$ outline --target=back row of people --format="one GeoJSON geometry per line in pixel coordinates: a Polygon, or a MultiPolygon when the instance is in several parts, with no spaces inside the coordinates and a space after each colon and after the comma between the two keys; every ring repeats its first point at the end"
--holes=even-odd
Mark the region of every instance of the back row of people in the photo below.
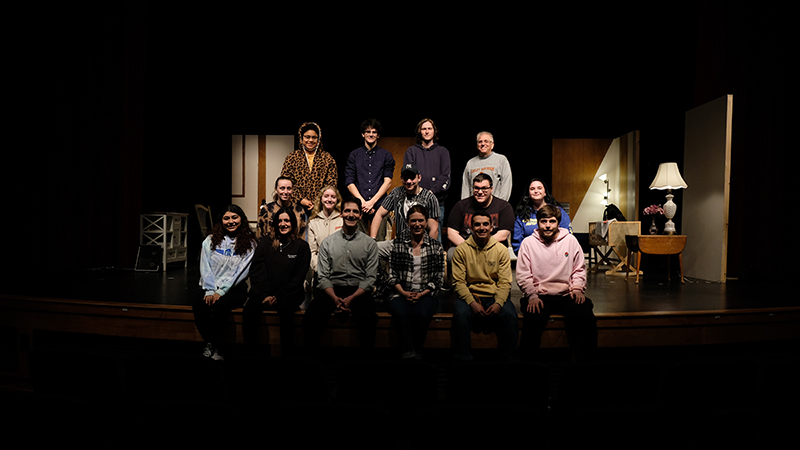
{"type": "MultiPolygon", "coordinates": [[[[439,132],[433,120],[426,118],[418,123],[415,132],[416,144],[405,151],[401,173],[401,186],[390,191],[395,165],[394,155],[378,145],[382,126],[377,119],[367,119],[361,123],[361,133],[364,144],[349,154],[345,169],[345,185],[348,192],[361,201],[363,214],[360,230],[380,240],[385,236],[386,219],[391,211],[398,218],[395,224],[399,232],[407,218],[404,213],[410,205],[421,204],[427,207],[432,221],[438,222],[438,227],[431,226],[428,231],[446,246],[448,242],[455,246],[466,240],[469,227],[469,215],[465,219],[466,226],[446,222],[445,203],[451,183],[451,167],[449,151],[438,144],[439,132]],[[432,206],[434,197],[439,206],[432,206]],[[373,222],[378,222],[373,231],[373,222]]],[[[462,210],[491,209],[494,236],[505,245],[508,237],[516,254],[523,239],[531,234],[536,227],[535,211],[544,204],[560,206],[541,179],[531,179],[515,211],[507,203],[512,191],[513,179],[509,162],[505,156],[494,151],[494,139],[491,133],[484,131],[477,135],[478,154],[467,162],[463,172],[461,199],[453,208],[460,212],[450,217],[463,218],[462,210]],[[475,176],[483,173],[486,181],[477,188],[472,184],[475,176]]],[[[317,123],[305,122],[298,131],[300,147],[285,158],[280,177],[276,180],[273,202],[262,201],[258,219],[257,238],[267,234],[272,213],[280,206],[292,207],[297,215],[301,232],[305,238],[306,222],[313,218],[314,198],[327,186],[337,186],[338,176],[336,161],[329,153],[323,150],[321,129],[317,123]]],[[[572,231],[568,214],[562,209],[562,227],[572,231]]]]}

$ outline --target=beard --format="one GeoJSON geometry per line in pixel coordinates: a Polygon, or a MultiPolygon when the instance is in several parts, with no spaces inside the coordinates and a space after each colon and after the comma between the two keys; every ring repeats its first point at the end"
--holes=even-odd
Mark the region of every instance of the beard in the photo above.
{"type": "Polygon", "coordinates": [[[544,233],[542,229],[539,229],[539,235],[541,239],[546,245],[550,245],[553,241],[554,242],[558,235],[558,229],[554,230],[553,232],[548,234],[544,233]]]}

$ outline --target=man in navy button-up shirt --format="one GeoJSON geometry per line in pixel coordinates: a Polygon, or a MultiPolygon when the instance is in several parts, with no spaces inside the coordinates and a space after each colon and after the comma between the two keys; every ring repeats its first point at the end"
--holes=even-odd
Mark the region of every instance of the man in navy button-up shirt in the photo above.
{"type": "MultiPolygon", "coordinates": [[[[345,170],[345,184],[349,192],[361,201],[363,214],[360,228],[363,232],[368,233],[375,213],[381,205],[387,192],[391,185],[395,165],[395,161],[391,153],[376,144],[380,136],[381,124],[377,119],[367,119],[361,123],[361,132],[364,139],[364,145],[350,153],[345,170]]],[[[382,225],[381,237],[385,234],[385,225],[382,225]]]]}

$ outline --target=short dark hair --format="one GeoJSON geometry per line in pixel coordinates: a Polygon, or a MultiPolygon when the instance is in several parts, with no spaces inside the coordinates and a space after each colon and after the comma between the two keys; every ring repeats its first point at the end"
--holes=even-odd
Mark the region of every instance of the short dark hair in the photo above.
{"type": "Polygon", "coordinates": [[[484,210],[480,210],[482,211],[475,212],[472,216],[471,221],[471,225],[474,225],[475,220],[475,216],[476,217],[480,216],[488,218],[491,223],[491,215],[487,212],[484,210]]]}
{"type": "Polygon", "coordinates": [[[491,177],[485,173],[483,172],[479,172],[473,179],[473,184],[488,180],[489,182],[490,187],[493,187],[493,181],[491,177]]]}
{"type": "Polygon", "coordinates": [[[537,222],[545,218],[555,217],[558,222],[561,223],[561,213],[560,208],[550,204],[546,204],[539,208],[536,213],[537,222]]]}
{"type": "Polygon", "coordinates": [[[342,200],[341,204],[343,210],[346,203],[353,203],[357,204],[359,211],[361,211],[362,205],[362,203],[360,199],[352,195],[348,195],[342,200]]]}
{"type": "Polygon", "coordinates": [[[379,136],[382,130],[382,126],[379,120],[373,118],[369,118],[362,121],[360,128],[362,135],[368,129],[372,128],[376,130],[379,136]]]}

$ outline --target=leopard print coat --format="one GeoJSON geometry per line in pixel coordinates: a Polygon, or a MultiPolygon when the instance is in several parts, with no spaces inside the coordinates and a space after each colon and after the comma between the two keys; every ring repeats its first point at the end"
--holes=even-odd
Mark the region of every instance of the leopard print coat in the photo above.
{"type": "MultiPolygon", "coordinates": [[[[301,148],[294,151],[287,156],[282,167],[281,175],[289,177],[293,180],[293,188],[292,201],[298,204],[304,198],[314,201],[320,189],[328,185],[337,186],[338,180],[338,171],[336,162],[330,153],[322,150],[321,131],[320,140],[313,161],[312,167],[310,167],[306,158],[305,151],[301,148]]],[[[307,125],[313,123],[304,123],[298,133],[299,142],[302,147],[302,136],[300,131],[307,125]]],[[[318,130],[320,126],[313,124],[318,130]]]]}

